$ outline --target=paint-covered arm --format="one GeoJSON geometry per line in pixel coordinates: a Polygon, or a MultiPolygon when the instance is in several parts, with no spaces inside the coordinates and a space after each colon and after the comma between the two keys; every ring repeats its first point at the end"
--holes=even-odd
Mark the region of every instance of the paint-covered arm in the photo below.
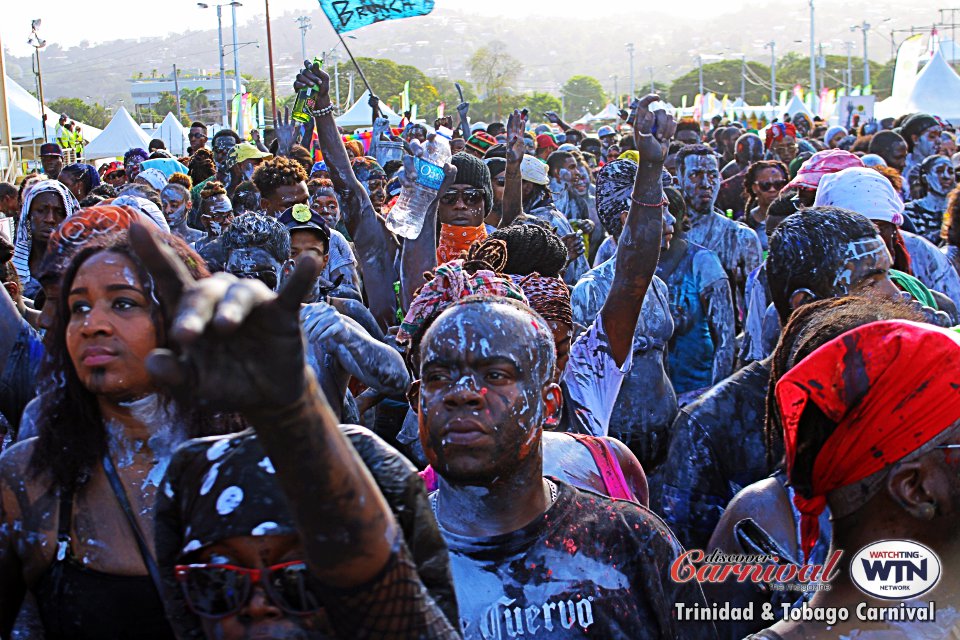
{"type": "Polygon", "coordinates": [[[502,213],[498,228],[505,228],[514,222],[522,213],[522,188],[521,165],[525,150],[523,136],[525,119],[518,110],[514,110],[508,117],[506,133],[507,137],[507,146],[504,190],[501,209],[502,213]]]}
{"type": "Polygon", "coordinates": [[[23,320],[23,318],[16,304],[5,287],[0,287],[3,290],[0,293],[0,363],[6,363],[8,357],[17,341],[23,320]]]}
{"type": "Polygon", "coordinates": [[[27,589],[23,576],[23,569],[17,549],[16,532],[23,528],[22,515],[19,509],[15,486],[22,486],[25,481],[24,464],[16,464],[17,450],[8,449],[4,456],[0,458],[0,638],[6,640],[12,637],[11,633],[27,589]]]}
{"type": "Polygon", "coordinates": [[[323,343],[326,351],[335,354],[341,366],[351,375],[367,386],[387,395],[399,394],[405,392],[409,383],[409,377],[402,357],[395,349],[371,336],[357,323],[350,318],[337,312],[335,308],[325,303],[316,303],[302,308],[301,317],[304,332],[311,343],[323,343]]]}
{"type": "Polygon", "coordinates": [[[618,366],[622,366],[631,352],[636,324],[641,312],[643,301],[657,267],[662,235],[662,211],[665,200],[660,180],[664,155],[663,142],[669,140],[676,126],[671,116],[663,111],[649,112],[649,105],[659,98],[649,94],[633,105],[634,138],[640,161],[630,201],[630,207],[623,230],[618,240],[615,274],[611,288],[600,312],[610,343],[611,354],[618,366]]]}
{"type": "MultiPolygon", "coordinates": [[[[384,329],[394,323],[396,306],[393,284],[398,278],[394,264],[399,246],[376,213],[365,190],[353,172],[342,139],[331,112],[326,115],[315,118],[318,142],[335,189],[340,196],[344,221],[356,247],[368,303],[371,311],[384,329]]],[[[294,86],[296,91],[308,85],[316,88],[316,109],[324,109],[330,105],[329,90],[329,76],[317,67],[301,69],[294,86]]]]}
{"type": "Polygon", "coordinates": [[[543,115],[552,123],[557,125],[562,131],[566,131],[573,128],[567,123],[562,120],[556,112],[552,111],[546,111],[543,115]]]}

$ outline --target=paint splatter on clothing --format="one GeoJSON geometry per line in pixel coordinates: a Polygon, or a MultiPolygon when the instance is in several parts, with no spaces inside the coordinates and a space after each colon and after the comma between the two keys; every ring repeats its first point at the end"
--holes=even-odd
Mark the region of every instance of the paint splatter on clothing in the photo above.
{"type": "Polygon", "coordinates": [[[518,531],[485,538],[470,538],[441,530],[448,544],[465,640],[500,640],[520,636],[566,639],[581,638],[615,639],[678,638],[715,638],[711,623],[678,622],[674,617],[675,603],[705,603],[704,596],[695,581],[678,584],[669,578],[670,563],[683,551],[674,536],[656,515],[635,503],[612,500],[554,480],[558,487],[558,500],[541,516],[518,531]]]}
{"type": "Polygon", "coordinates": [[[701,215],[691,212],[689,216],[691,226],[686,239],[690,242],[701,245],[715,252],[727,274],[733,294],[738,329],[745,315],[744,289],[747,275],[759,266],[762,260],[761,244],[756,232],[743,224],[727,218],[717,212],[701,215]]]}
{"type": "MultiPolygon", "coordinates": [[[[633,364],[623,383],[610,421],[609,434],[627,444],[637,456],[644,468],[653,468],[666,449],[670,426],[677,413],[677,399],[666,371],[665,349],[673,334],[674,328],[667,287],[660,278],[654,277],[646,293],[634,336],[633,349],[633,364]]],[[[597,317],[611,289],[616,267],[616,255],[610,260],[591,270],[578,282],[571,295],[574,321],[582,325],[591,325],[597,317]]]]}
{"type": "Polygon", "coordinates": [[[916,230],[916,234],[923,237],[936,245],[940,243],[940,235],[943,219],[943,211],[933,211],[923,206],[919,200],[915,200],[906,203],[904,210],[904,214],[910,218],[916,230]]]}
{"type": "Polygon", "coordinates": [[[746,363],[762,359],[771,354],[765,348],[762,336],[764,318],[770,302],[770,294],[766,271],[766,260],[748,275],[745,285],[746,316],[743,326],[743,339],[740,346],[739,358],[741,362],[746,363]]]}
{"type": "Polygon", "coordinates": [[[602,325],[602,317],[598,315],[595,322],[577,338],[571,347],[568,361],[561,380],[566,389],[565,410],[572,419],[568,423],[574,431],[596,436],[607,436],[610,418],[626,374],[630,371],[633,359],[632,354],[628,356],[622,367],[618,367],[611,354],[608,337],[602,325]]]}
{"type": "Polygon", "coordinates": [[[743,193],[743,188],[746,171],[744,170],[722,181],[716,203],[717,208],[724,212],[732,210],[734,219],[738,220],[744,217],[745,201],[743,193]]]}
{"type": "Polygon", "coordinates": [[[947,256],[940,252],[934,244],[921,236],[901,231],[905,246],[911,258],[911,266],[914,276],[932,290],[942,293],[951,299],[955,305],[960,306],[960,278],[947,256]]]}
{"type": "Polygon", "coordinates": [[[732,373],[734,356],[734,312],[728,279],[715,253],[699,245],[687,243],[687,248],[677,264],[669,273],[665,271],[665,263],[663,257],[656,273],[667,283],[670,296],[670,308],[674,323],[674,332],[668,355],[670,378],[676,393],[681,394],[718,383],[732,373]],[[714,343],[714,333],[721,338],[719,344],[714,343]]]}
{"type": "Polygon", "coordinates": [[[8,444],[16,441],[17,431],[24,409],[37,392],[37,375],[44,352],[41,336],[22,318],[15,342],[11,349],[0,375],[0,412],[10,425],[10,434],[0,429],[0,452],[8,444]]]}
{"type": "MultiPolygon", "coordinates": [[[[556,207],[549,205],[534,208],[526,213],[528,215],[549,223],[561,237],[572,234],[574,230],[570,223],[556,207]]],[[[589,269],[589,264],[585,255],[582,255],[568,264],[563,275],[563,281],[572,287],[589,269]]]]}
{"type": "Polygon", "coordinates": [[[954,270],[960,275],[960,247],[948,245],[940,248],[940,250],[947,258],[954,270]]]}
{"type": "Polygon", "coordinates": [[[666,460],[650,483],[652,508],[662,516],[686,548],[705,548],[714,529],[728,503],[742,488],[767,476],[766,451],[763,435],[769,374],[769,360],[752,363],[739,371],[692,404],[682,408],[672,429],[672,437],[666,460]]]}

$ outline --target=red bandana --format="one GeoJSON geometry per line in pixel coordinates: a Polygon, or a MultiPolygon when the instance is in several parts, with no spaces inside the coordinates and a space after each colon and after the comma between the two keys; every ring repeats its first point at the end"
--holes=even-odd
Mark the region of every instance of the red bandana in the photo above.
{"type": "Polygon", "coordinates": [[[801,513],[802,546],[807,558],[819,535],[818,518],[826,506],[826,496],[832,491],[859,481],[905,457],[960,420],[960,334],[929,325],[905,321],[880,321],[856,328],[823,345],[785,374],[776,385],[775,393],[782,418],[788,475],[792,476],[797,447],[799,421],[808,403],[813,402],[837,427],[824,444],[814,462],[812,473],[812,496],[807,498],[795,493],[794,503],[801,513]]]}
{"type": "Polygon", "coordinates": [[[472,244],[487,237],[486,226],[482,223],[477,227],[470,227],[441,224],[439,245],[437,251],[437,259],[438,265],[452,260],[461,258],[463,253],[468,251],[472,244]]]}

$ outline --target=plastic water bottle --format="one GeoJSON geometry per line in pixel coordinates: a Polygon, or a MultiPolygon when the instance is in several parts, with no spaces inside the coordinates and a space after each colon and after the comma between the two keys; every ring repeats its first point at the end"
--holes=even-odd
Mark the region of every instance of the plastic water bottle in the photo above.
{"type": "Polygon", "coordinates": [[[417,182],[410,187],[404,186],[396,203],[386,218],[386,225],[389,230],[405,239],[416,239],[420,234],[428,208],[435,198],[444,180],[443,166],[451,159],[450,140],[453,132],[445,127],[440,127],[433,139],[426,142],[423,155],[414,159],[417,176],[417,182]]]}

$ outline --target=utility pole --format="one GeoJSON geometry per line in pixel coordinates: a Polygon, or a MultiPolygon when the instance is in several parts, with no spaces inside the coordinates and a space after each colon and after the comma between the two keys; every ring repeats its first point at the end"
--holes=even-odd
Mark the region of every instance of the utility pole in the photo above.
{"type": "Polygon", "coordinates": [[[613,80],[613,93],[618,109],[620,106],[620,99],[618,85],[618,74],[614,74],[610,76],[613,80]]]}
{"type": "Polygon", "coordinates": [[[27,42],[35,48],[36,70],[36,76],[38,87],[38,93],[40,105],[41,122],[43,134],[44,142],[48,142],[45,106],[43,91],[42,74],[40,60],[40,49],[46,46],[47,42],[38,35],[37,30],[41,24],[41,19],[34,19],[31,24],[31,30],[32,36],[27,42]]]}
{"type": "Polygon", "coordinates": [[[704,118],[704,109],[705,103],[703,73],[703,59],[702,54],[698,54],[698,71],[699,91],[699,95],[701,100],[700,111],[700,121],[703,122],[704,118]]]}
{"type": "Polygon", "coordinates": [[[239,58],[238,54],[239,48],[237,32],[237,25],[236,8],[243,5],[239,2],[231,2],[232,20],[233,53],[234,63],[235,94],[241,94],[241,78],[239,68],[239,58]]]}
{"type": "Polygon", "coordinates": [[[655,85],[654,80],[654,66],[648,66],[647,69],[649,74],[650,82],[650,94],[656,93],[655,85]]]}
{"type": "Polygon", "coordinates": [[[814,0],[809,0],[810,14],[810,58],[809,62],[810,88],[811,97],[810,104],[811,111],[817,112],[817,88],[816,77],[815,54],[815,13],[814,0]]]}
{"type": "Polygon", "coordinates": [[[301,54],[302,60],[306,61],[307,57],[305,41],[306,32],[312,28],[311,19],[307,16],[300,16],[294,20],[299,24],[298,28],[301,33],[301,54]]]}
{"type": "Polygon", "coordinates": [[[868,34],[871,25],[865,21],[860,25],[855,25],[850,28],[851,32],[858,30],[861,30],[863,35],[863,87],[864,89],[871,84],[870,79],[870,73],[868,53],[868,34]]]}
{"type": "MultiPolygon", "coordinates": [[[[216,9],[218,28],[218,45],[220,72],[221,95],[222,109],[222,123],[223,127],[229,127],[229,121],[228,108],[226,96],[226,89],[223,40],[222,27],[222,5],[217,4],[216,9]]],[[[198,1],[197,6],[203,9],[209,8],[208,4],[198,1]]]]}
{"type": "Polygon", "coordinates": [[[846,83],[847,95],[849,95],[852,89],[852,51],[855,44],[853,41],[845,41],[844,44],[847,54],[847,62],[846,83]]]}
{"type": "Polygon", "coordinates": [[[178,78],[178,72],[177,65],[173,63],[173,71],[175,91],[176,107],[177,112],[176,115],[178,121],[180,121],[182,112],[181,105],[181,99],[178,78]]]}
{"type": "Polygon", "coordinates": [[[265,0],[267,38],[268,46],[268,56],[271,96],[271,107],[274,118],[274,122],[276,122],[277,114],[275,80],[272,43],[272,37],[270,21],[269,0],[265,0]]]}
{"type": "Polygon", "coordinates": [[[630,71],[630,89],[631,101],[636,97],[634,79],[634,56],[635,46],[632,42],[626,44],[626,49],[629,55],[630,71]]]}
{"type": "Polygon", "coordinates": [[[818,95],[820,95],[824,89],[824,85],[825,67],[826,67],[825,60],[823,53],[823,44],[822,42],[818,44],[818,66],[820,70],[819,87],[819,91],[818,95]]]}
{"type": "Polygon", "coordinates": [[[771,84],[771,97],[770,102],[771,106],[777,106],[776,83],[776,55],[775,53],[776,45],[775,41],[770,41],[764,45],[764,48],[769,48],[771,52],[771,66],[770,64],[771,74],[770,78],[771,84]]]}

